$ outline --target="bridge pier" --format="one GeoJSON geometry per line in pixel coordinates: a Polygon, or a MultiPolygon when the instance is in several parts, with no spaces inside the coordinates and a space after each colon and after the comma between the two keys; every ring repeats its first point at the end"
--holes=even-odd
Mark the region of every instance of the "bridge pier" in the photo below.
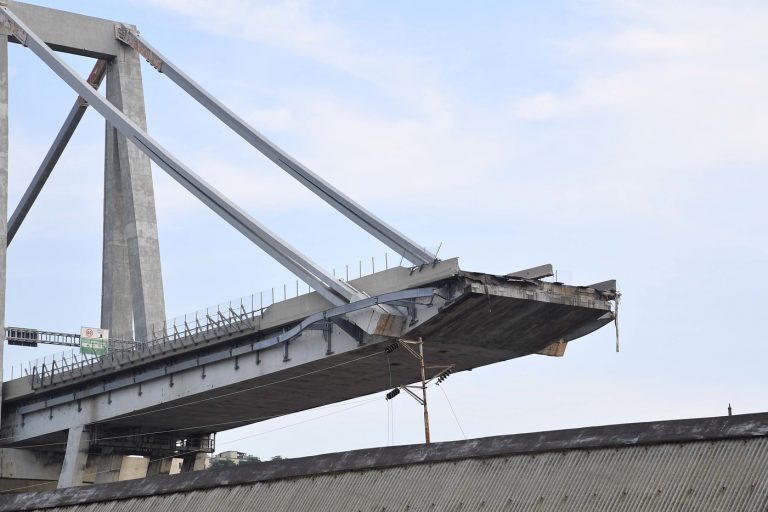
{"type": "Polygon", "coordinates": [[[206,469],[206,463],[207,455],[203,453],[195,453],[183,456],[183,461],[181,471],[183,473],[198,471],[206,469]]]}
{"type": "Polygon", "coordinates": [[[90,433],[84,426],[79,426],[69,427],[66,449],[63,463],[58,483],[58,488],[62,488],[83,485],[85,476],[85,472],[88,456],[90,433]]]}
{"type": "Polygon", "coordinates": [[[146,476],[167,475],[172,473],[175,458],[160,458],[160,456],[152,456],[148,465],[146,476]]]}
{"type": "Polygon", "coordinates": [[[99,454],[91,454],[90,458],[95,459],[92,465],[95,469],[93,476],[93,483],[99,484],[118,481],[123,462],[123,454],[116,454],[111,450],[99,454]]]}

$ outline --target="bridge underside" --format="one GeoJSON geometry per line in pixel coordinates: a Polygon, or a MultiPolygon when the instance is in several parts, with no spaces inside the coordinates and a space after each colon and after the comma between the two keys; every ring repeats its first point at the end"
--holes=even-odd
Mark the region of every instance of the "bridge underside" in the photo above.
{"type": "MultiPolygon", "coordinates": [[[[163,405],[158,413],[142,415],[142,424],[156,430],[176,428],[180,425],[208,425],[213,417],[220,421],[242,420],[243,424],[254,423],[253,418],[272,418],[391,389],[390,372],[393,385],[413,383],[420,379],[418,363],[407,351],[401,349],[389,354],[383,353],[383,348],[392,341],[386,340],[345,353],[328,357],[282,372],[270,378],[258,378],[195,396],[192,402],[287,379],[295,379],[279,384],[279,391],[269,387],[246,391],[231,396],[208,401],[203,408],[198,403],[174,409],[170,416],[164,407],[182,405],[184,401],[163,405]],[[338,366],[330,370],[323,369],[338,366]]],[[[581,326],[594,325],[601,326],[613,320],[605,311],[571,306],[480,294],[471,294],[409,333],[409,338],[423,337],[425,356],[428,365],[456,365],[456,371],[464,371],[539,352],[554,341],[565,338],[581,326]]],[[[110,422],[113,427],[136,427],[134,418],[117,419],[110,422]]],[[[255,360],[242,359],[241,365],[255,364],[255,360]]]]}

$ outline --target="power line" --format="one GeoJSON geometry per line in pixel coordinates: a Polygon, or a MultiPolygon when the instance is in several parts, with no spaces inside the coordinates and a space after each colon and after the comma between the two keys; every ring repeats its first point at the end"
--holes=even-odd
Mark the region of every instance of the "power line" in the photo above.
{"type": "MultiPolygon", "coordinates": [[[[387,446],[390,446],[390,434],[391,436],[392,442],[394,442],[394,438],[393,429],[394,425],[392,404],[390,400],[386,400],[385,402],[387,409],[387,446]]],[[[390,351],[385,350],[387,362],[387,367],[389,378],[389,387],[392,388],[392,381],[391,363],[389,355],[390,351]]]]}
{"type": "MultiPolygon", "coordinates": [[[[241,423],[245,423],[246,425],[251,423],[273,419],[285,416],[283,413],[278,415],[271,415],[210,424],[184,427],[180,428],[130,434],[93,438],[90,442],[120,439],[178,432],[189,430],[195,430],[241,423]]],[[[14,449],[24,449],[37,448],[66,445],[66,441],[50,443],[27,445],[13,446],[14,449]]],[[[369,398],[367,399],[351,402],[345,402],[330,404],[316,408],[317,409],[335,407],[352,404],[363,404],[380,398],[369,398]]]]}
{"type": "Polygon", "coordinates": [[[448,403],[454,418],[465,440],[468,439],[463,429],[458,417],[450,400],[446,392],[442,386],[438,386],[442,392],[448,403]]]}
{"type": "MultiPolygon", "coordinates": [[[[380,352],[375,352],[352,360],[343,362],[323,368],[315,370],[299,375],[272,382],[234,391],[213,397],[204,398],[182,404],[163,407],[143,412],[128,415],[120,416],[112,420],[104,420],[91,423],[94,425],[106,423],[117,419],[121,420],[188,406],[230,396],[287,382],[299,379],[339,367],[354,363],[380,354],[380,352]]],[[[12,436],[4,438],[0,438],[0,442],[7,441],[17,438],[19,436],[12,436]]],[[[42,445],[35,445],[39,447],[66,444],[66,442],[62,443],[53,443],[42,445]]],[[[195,427],[183,427],[185,428],[175,429],[177,431],[188,430],[195,427]]],[[[133,434],[130,436],[145,435],[150,434],[133,434]]],[[[169,430],[165,432],[171,432],[174,430],[169,430]]]]}
{"type": "MultiPolygon", "coordinates": [[[[260,432],[222,443],[223,446],[254,437],[293,427],[302,424],[321,419],[326,417],[353,409],[380,399],[379,397],[364,400],[357,404],[343,409],[290,424],[262,432],[260,432]]],[[[49,482],[38,484],[34,484],[0,491],[0,494],[39,487],[49,485],[49,482]]],[[[192,453],[199,453],[197,450],[181,453],[149,460],[149,463],[155,462],[167,459],[179,458],[192,453]]],[[[119,470],[114,469],[85,474],[88,476],[94,476],[119,470]]]]}
{"type": "MultiPolygon", "coordinates": [[[[0,492],[0,494],[40,487],[48,485],[53,481],[46,481],[46,482],[37,484],[33,484],[4,490],[0,492]]],[[[172,458],[179,458],[185,455],[195,453],[199,453],[195,451],[191,451],[177,454],[149,460],[149,463],[156,462],[167,459],[172,458]]],[[[87,473],[83,476],[92,476],[94,477],[100,474],[110,473],[120,471],[119,469],[112,469],[108,470],[97,471],[92,473],[87,473]]]]}
{"type": "Polygon", "coordinates": [[[219,444],[226,445],[230,444],[254,437],[293,427],[302,424],[319,419],[360,407],[374,401],[380,400],[380,396],[375,398],[372,398],[347,408],[332,412],[319,416],[313,418],[309,418],[301,421],[262,432],[246,436],[233,440],[219,444]]]}
{"type": "MultiPolygon", "coordinates": [[[[283,383],[299,379],[335,368],[358,362],[365,359],[379,355],[379,351],[371,354],[324,368],[307,372],[303,374],[283,379],[269,383],[233,391],[218,396],[203,398],[181,404],[155,409],[148,411],[122,416],[115,418],[121,420],[168,410],[179,408],[228,397],[246,392],[264,388],[274,385],[283,383]]],[[[92,423],[94,424],[107,423],[114,420],[104,420],[92,423]]]]}

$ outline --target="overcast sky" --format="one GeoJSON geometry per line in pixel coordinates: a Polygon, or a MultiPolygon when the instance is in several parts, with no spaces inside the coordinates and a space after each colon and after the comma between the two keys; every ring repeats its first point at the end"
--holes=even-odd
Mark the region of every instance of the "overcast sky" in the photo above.
{"type": "MultiPolygon", "coordinates": [[[[669,1],[411,2],[198,0],[39,1],[45,5],[137,24],[146,38],[214,94],[301,161],[417,241],[449,257],[458,256],[464,270],[503,273],[552,262],[563,281],[582,285],[616,277],[623,295],[620,314],[622,351],[615,354],[612,326],[571,343],[563,359],[532,356],[454,375],[443,386],[468,437],[603,424],[725,414],[729,402],[737,413],[766,411],[768,345],[761,321],[768,305],[768,238],[766,196],[768,185],[768,7],[762,2],[669,1]]],[[[100,322],[103,121],[90,110],[8,253],[7,324],[70,332],[100,322]]],[[[305,191],[146,64],[144,69],[149,131],[199,174],[325,267],[339,270],[374,257],[381,266],[386,248],[305,191]]],[[[155,168],[156,197],[168,317],[296,280],[155,168]]],[[[217,448],[271,455],[295,456],[388,444],[387,407],[382,399],[346,411],[343,406],[308,412],[219,434],[217,448]]],[[[11,211],[73,104],[74,94],[25,48],[13,45],[10,53],[11,211]]],[[[422,441],[419,407],[403,396],[393,402],[396,444],[422,441]]],[[[449,440],[463,437],[440,390],[431,396],[434,439],[449,440]]],[[[6,347],[5,371],[47,351],[6,347]]],[[[85,76],[93,61],[67,58],[85,76]]]]}

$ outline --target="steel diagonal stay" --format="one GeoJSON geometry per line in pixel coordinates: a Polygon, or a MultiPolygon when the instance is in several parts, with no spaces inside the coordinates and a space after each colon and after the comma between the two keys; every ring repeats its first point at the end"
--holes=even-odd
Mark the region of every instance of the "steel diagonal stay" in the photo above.
{"type": "Polygon", "coordinates": [[[367,210],[307,168],[259,132],[204,89],[136,33],[129,28],[122,25],[116,25],[116,37],[136,50],[146,58],[148,62],[191,96],[214,115],[269,159],[326,202],[393,250],[415,264],[433,263],[436,259],[435,255],[423,248],[367,210]]]}
{"type": "Polygon", "coordinates": [[[61,59],[8,8],[0,6],[0,18],[7,24],[16,38],[36,55],[122,134],[145,153],[174,179],[227,222],[299,278],[312,287],[333,304],[337,306],[366,296],[346,283],[339,281],[254,219],[193,172],[95,90],[61,59]]]}
{"type": "MultiPolygon", "coordinates": [[[[7,245],[10,244],[38,196],[83,117],[88,107],[88,102],[79,96],[35,175],[8,222],[7,245]]],[[[88,78],[88,82],[94,89],[98,89],[105,76],[107,61],[99,59],[88,78]]]]}

